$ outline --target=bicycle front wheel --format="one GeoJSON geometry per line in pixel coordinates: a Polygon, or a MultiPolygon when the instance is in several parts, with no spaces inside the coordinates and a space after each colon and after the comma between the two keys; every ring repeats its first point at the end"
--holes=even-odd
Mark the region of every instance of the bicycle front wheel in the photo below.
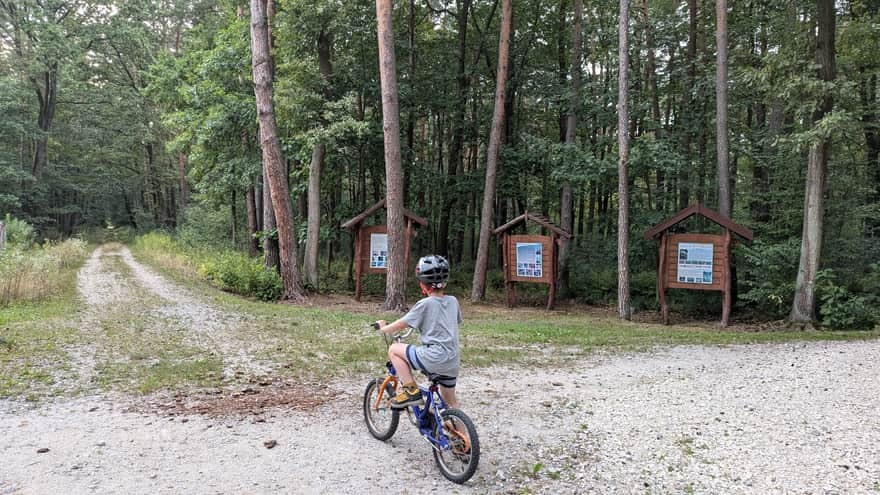
{"type": "MultiPolygon", "coordinates": [[[[445,450],[434,449],[433,452],[435,461],[442,474],[449,480],[459,484],[466,482],[472,477],[478,466],[480,454],[480,448],[478,436],[474,425],[470,418],[460,410],[454,409],[447,409],[441,413],[443,432],[449,444],[449,448],[445,450]]],[[[436,434],[439,439],[439,431],[436,434]]]]}
{"type": "Polygon", "coordinates": [[[398,427],[400,411],[391,409],[390,401],[394,396],[393,386],[387,385],[377,408],[377,402],[380,388],[383,383],[383,379],[374,379],[367,386],[364,394],[363,405],[363,410],[365,421],[369,431],[376,439],[384,441],[392,437],[398,427]]]}

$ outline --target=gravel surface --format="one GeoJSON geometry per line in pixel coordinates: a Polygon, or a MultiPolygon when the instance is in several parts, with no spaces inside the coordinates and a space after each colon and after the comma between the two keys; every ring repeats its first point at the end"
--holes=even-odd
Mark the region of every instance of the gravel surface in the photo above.
{"type": "Polygon", "coordinates": [[[681,347],[644,354],[590,359],[562,370],[484,369],[470,373],[460,381],[465,408],[477,424],[484,455],[476,476],[462,488],[444,481],[433,465],[429,448],[405,420],[391,442],[377,442],[366,431],[360,412],[361,390],[367,379],[333,385],[340,394],[336,400],[308,413],[279,408],[260,418],[169,417],[124,411],[129,405],[96,397],[65,400],[31,409],[0,401],[0,466],[0,493],[386,493],[422,493],[426,488],[461,493],[575,493],[876,493],[880,488],[880,435],[877,342],[743,346],[727,348],[681,347]],[[263,447],[266,440],[278,441],[272,450],[263,447]]]}
{"type": "MultiPolygon", "coordinates": [[[[442,492],[468,494],[499,493],[803,493],[839,494],[880,493],[880,341],[716,347],[682,346],[644,353],[589,357],[564,367],[544,369],[501,367],[466,370],[459,383],[463,408],[477,424],[483,455],[477,475],[463,487],[449,483],[436,471],[429,447],[404,417],[393,440],[381,443],[370,436],[362,420],[361,402],[368,375],[333,383],[316,408],[269,407],[257,415],[238,412],[229,416],[172,414],[143,407],[144,403],[175,400],[161,395],[138,399],[116,395],[61,398],[36,406],[0,399],[0,494],[334,493],[350,494],[442,492]]],[[[133,283],[168,302],[159,309],[190,327],[194,340],[214,345],[235,363],[239,343],[229,333],[224,314],[136,262],[125,249],[118,254],[134,273],[133,283]]],[[[118,295],[132,288],[100,265],[104,258],[115,254],[97,252],[84,268],[79,283],[93,312],[108,304],[119,304],[118,295]]],[[[220,391],[234,400],[260,391],[220,391]]],[[[275,392],[298,393],[297,384],[286,384],[275,392]]]]}

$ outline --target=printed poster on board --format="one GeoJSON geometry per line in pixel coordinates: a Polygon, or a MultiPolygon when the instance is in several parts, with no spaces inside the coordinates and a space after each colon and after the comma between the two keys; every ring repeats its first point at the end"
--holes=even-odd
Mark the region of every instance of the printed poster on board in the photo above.
{"type": "Polygon", "coordinates": [[[387,269],[387,251],[388,247],[387,238],[387,234],[371,234],[370,239],[370,268],[374,268],[387,269]]]}
{"type": "Polygon", "coordinates": [[[543,277],[542,252],[542,243],[518,243],[516,245],[516,250],[517,276],[522,277],[540,278],[543,277]]]}
{"type": "Polygon", "coordinates": [[[678,245],[677,282],[681,283],[704,284],[712,284],[713,280],[713,260],[714,246],[710,243],[690,243],[680,242],[678,245]]]}

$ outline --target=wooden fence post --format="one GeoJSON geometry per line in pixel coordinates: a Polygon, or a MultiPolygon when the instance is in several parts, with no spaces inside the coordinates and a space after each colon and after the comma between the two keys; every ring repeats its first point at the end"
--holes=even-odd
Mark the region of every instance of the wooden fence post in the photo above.
{"type": "Polygon", "coordinates": [[[4,249],[6,242],[7,236],[6,229],[6,225],[4,221],[0,221],[0,250],[4,249]]]}

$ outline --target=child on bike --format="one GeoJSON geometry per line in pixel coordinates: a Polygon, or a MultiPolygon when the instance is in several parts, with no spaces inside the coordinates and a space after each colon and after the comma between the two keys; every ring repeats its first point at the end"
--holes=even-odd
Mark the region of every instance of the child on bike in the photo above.
{"type": "Polygon", "coordinates": [[[383,320],[378,320],[379,330],[387,334],[396,333],[410,326],[420,331],[422,346],[394,343],[389,347],[388,356],[397,371],[404,389],[390,401],[392,408],[399,409],[422,403],[422,395],[412,375],[411,369],[439,375],[440,394],[449,407],[458,408],[458,402],[455,392],[456,381],[460,365],[459,326],[462,321],[459,303],[455,297],[444,294],[450,272],[450,266],[445,257],[430,255],[419,259],[416,268],[416,273],[422,294],[426,296],[415,304],[405,316],[390,324],[383,320]]]}

